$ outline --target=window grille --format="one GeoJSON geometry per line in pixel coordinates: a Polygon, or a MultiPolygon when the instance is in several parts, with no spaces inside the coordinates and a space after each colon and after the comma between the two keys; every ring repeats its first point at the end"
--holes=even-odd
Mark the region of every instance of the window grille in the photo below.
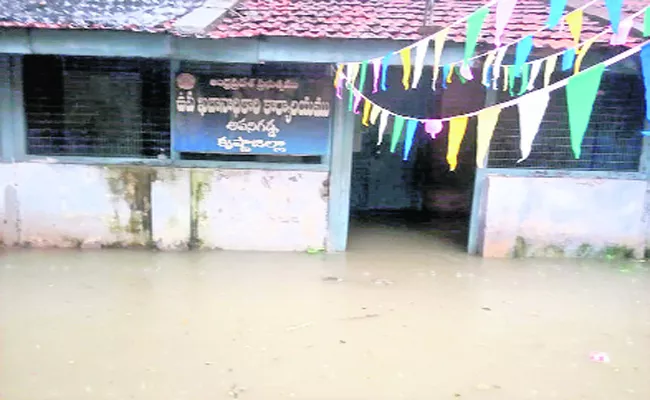
{"type": "Polygon", "coordinates": [[[170,152],[170,122],[169,62],[160,60],[49,56],[29,55],[24,57],[23,65],[24,98],[27,123],[27,153],[33,155],[154,158],[168,157],[170,152]]]}
{"type": "MultiPolygon", "coordinates": [[[[559,169],[602,171],[637,171],[642,150],[642,137],[640,133],[643,126],[644,105],[643,84],[639,75],[605,72],[594,107],[589,126],[583,141],[581,158],[576,161],[571,150],[566,98],[566,91],[562,89],[553,91],[546,114],[533,144],[532,152],[528,159],[519,164],[515,162],[521,157],[519,146],[520,140],[518,107],[511,107],[502,111],[491,145],[488,162],[488,167],[499,168],[559,169]]],[[[504,92],[500,92],[498,102],[506,101],[511,98],[504,92]]],[[[553,82],[569,75],[554,76],[553,82]]],[[[535,87],[541,87],[541,78],[535,87]]]]}

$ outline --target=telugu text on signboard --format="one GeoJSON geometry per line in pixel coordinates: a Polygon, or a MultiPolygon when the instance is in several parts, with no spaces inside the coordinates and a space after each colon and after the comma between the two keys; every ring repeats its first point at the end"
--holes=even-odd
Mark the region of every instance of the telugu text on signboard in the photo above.
{"type": "Polygon", "coordinates": [[[176,121],[174,144],[175,151],[184,152],[274,154],[309,155],[322,155],[328,152],[332,90],[328,80],[311,80],[256,78],[222,78],[182,73],[177,76],[176,121]]]}

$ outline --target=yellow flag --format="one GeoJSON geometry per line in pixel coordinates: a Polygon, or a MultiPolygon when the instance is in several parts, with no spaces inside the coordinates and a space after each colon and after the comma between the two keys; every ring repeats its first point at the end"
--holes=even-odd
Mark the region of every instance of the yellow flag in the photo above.
{"type": "Polygon", "coordinates": [[[411,48],[406,48],[399,52],[401,59],[403,67],[403,73],[402,84],[404,85],[404,89],[407,90],[410,88],[410,82],[411,68],[412,70],[411,63],[411,48]]]}
{"type": "Polygon", "coordinates": [[[370,122],[374,125],[375,125],[382,109],[378,106],[374,104],[370,113],[370,122]]]}
{"type": "Polygon", "coordinates": [[[337,87],[338,87],[341,75],[343,72],[344,64],[339,64],[337,67],[336,73],[334,79],[334,86],[337,87]]]}
{"type": "Polygon", "coordinates": [[[492,137],[500,115],[501,109],[498,107],[492,107],[483,110],[478,114],[477,137],[477,145],[476,162],[478,168],[484,168],[486,165],[486,159],[492,137]]]}
{"type": "Polygon", "coordinates": [[[495,61],[497,52],[495,51],[491,51],[485,61],[483,66],[482,73],[482,77],[481,81],[485,87],[490,87],[490,83],[488,79],[489,75],[488,73],[489,69],[495,61]]]}
{"type": "Polygon", "coordinates": [[[365,99],[365,100],[362,117],[362,124],[365,126],[369,126],[369,120],[372,103],[367,99],[365,99]]]}
{"type": "Polygon", "coordinates": [[[580,70],[581,64],[586,55],[586,54],[597,38],[598,37],[592,37],[592,38],[586,41],[580,49],[574,65],[574,74],[577,74],[580,70]]]}
{"type": "Polygon", "coordinates": [[[458,156],[461,144],[465,134],[468,122],[468,117],[458,117],[451,119],[449,128],[448,141],[448,149],[446,159],[450,167],[450,171],[454,171],[456,169],[458,161],[458,156]]]}
{"type": "Polygon", "coordinates": [[[566,15],[565,19],[571,33],[574,39],[574,43],[576,46],[580,43],[580,39],[583,21],[583,9],[578,9],[566,15]]]}
{"type": "Polygon", "coordinates": [[[558,55],[556,54],[546,59],[546,62],[544,74],[544,87],[547,87],[550,83],[551,77],[556,67],[558,59],[558,55]]]}
{"type": "Polygon", "coordinates": [[[440,70],[440,64],[443,50],[446,39],[450,28],[447,28],[440,31],[435,35],[434,40],[434,56],[433,71],[432,88],[435,90],[440,70]]]}
{"type": "Polygon", "coordinates": [[[455,65],[451,64],[453,65],[450,65],[449,71],[446,78],[446,83],[450,84],[451,82],[452,84],[452,78],[454,71],[455,65]]]}

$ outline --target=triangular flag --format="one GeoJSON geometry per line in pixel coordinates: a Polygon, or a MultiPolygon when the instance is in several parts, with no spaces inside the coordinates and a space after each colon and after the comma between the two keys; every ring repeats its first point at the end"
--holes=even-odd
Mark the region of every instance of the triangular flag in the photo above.
{"type": "Polygon", "coordinates": [[[430,135],[432,139],[436,139],[437,135],[437,134],[441,132],[443,128],[443,124],[442,121],[438,120],[426,120],[424,123],[424,127],[426,132],[430,135]]]}
{"type": "Polygon", "coordinates": [[[362,117],[362,124],[365,126],[369,126],[369,124],[370,112],[372,107],[372,103],[367,99],[366,98],[364,105],[362,117]]]}
{"type": "Polygon", "coordinates": [[[360,114],[359,106],[361,102],[362,98],[362,94],[355,90],[354,91],[354,95],[353,112],[356,114],[360,114]]]}
{"type": "Polygon", "coordinates": [[[476,163],[478,168],[482,168],[486,167],[486,158],[488,153],[491,140],[501,112],[501,108],[497,107],[491,107],[483,110],[478,114],[477,135],[476,163]]]}
{"type": "Polygon", "coordinates": [[[435,90],[436,88],[442,54],[444,46],[449,30],[449,27],[438,32],[434,37],[434,57],[433,70],[432,89],[435,90]]]}
{"type": "Polygon", "coordinates": [[[498,81],[501,75],[501,68],[502,62],[505,56],[508,46],[506,46],[499,49],[496,56],[493,68],[492,67],[493,75],[493,82],[492,89],[497,91],[498,87],[498,81]]]}
{"type": "Polygon", "coordinates": [[[412,67],[411,64],[411,48],[405,48],[399,52],[401,59],[403,67],[403,72],[402,83],[405,90],[408,90],[410,86],[410,79],[412,67]]]}
{"type": "Polygon", "coordinates": [[[364,61],[361,63],[360,70],[360,74],[358,88],[361,93],[365,92],[364,91],[365,84],[367,73],[368,65],[368,61],[364,61]]]}
{"type": "MultiPolygon", "coordinates": [[[[463,71],[465,64],[460,63],[462,64],[461,65],[458,69],[455,69],[455,72],[459,79],[461,83],[461,84],[465,84],[467,81],[463,74],[463,71]]],[[[469,73],[471,76],[471,71],[469,73]]]]}
{"type": "Polygon", "coordinates": [[[404,147],[403,152],[403,159],[404,161],[408,160],[409,155],[414,141],[416,130],[418,125],[418,121],[413,119],[409,119],[406,126],[406,130],[404,147]]]}
{"type": "Polygon", "coordinates": [[[650,123],[650,45],[646,44],[641,50],[640,54],[642,69],[642,73],[644,82],[645,90],[646,116],[646,120],[650,123]]]}
{"type": "Polygon", "coordinates": [[[467,128],[468,121],[468,117],[455,117],[450,120],[448,139],[448,147],[446,159],[451,171],[453,171],[457,168],[459,150],[467,128]]]}
{"type": "Polygon", "coordinates": [[[534,86],[537,79],[541,70],[542,62],[543,60],[539,59],[534,61],[531,64],[531,74],[527,88],[528,91],[534,90],[535,86],[534,86]]]}
{"type": "Polygon", "coordinates": [[[483,85],[489,88],[491,87],[491,83],[489,79],[489,73],[490,69],[496,58],[497,53],[494,51],[490,51],[492,52],[489,52],[485,62],[484,63],[482,71],[482,77],[481,81],[483,85]]]}
{"type": "Polygon", "coordinates": [[[343,72],[344,64],[339,64],[337,67],[336,73],[334,79],[334,85],[336,89],[336,96],[340,99],[342,99],[342,92],[344,84],[344,74],[343,72]]]}
{"type": "Polygon", "coordinates": [[[523,71],[521,81],[521,86],[517,96],[519,96],[523,95],[527,90],[529,82],[529,77],[531,65],[526,63],[523,67],[523,71]]]}
{"type": "Polygon", "coordinates": [[[485,19],[489,12],[489,7],[482,7],[471,14],[468,18],[466,24],[465,46],[464,53],[464,57],[463,61],[465,64],[469,64],[469,60],[474,54],[479,36],[485,19]]]}
{"type": "Polygon", "coordinates": [[[497,6],[496,11],[495,34],[495,43],[496,47],[500,47],[502,43],[501,39],[504,33],[506,25],[507,25],[513,13],[517,0],[499,0],[497,6]]]}
{"type": "Polygon", "coordinates": [[[515,60],[515,66],[514,70],[515,74],[515,77],[520,77],[523,66],[527,61],[530,54],[533,48],[533,37],[529,35],[525,37],[518,42],[516,47],[515,60]]]}
{"type": "Polygon", "coordinates": [[[566,87],[568,112],[571,141],[571,145],[575,158],[579,160],[581,153],[581,145],[588,126],[596,97],[605,68],[605,64],[601,63],[576,75],[570,77],[566,87]]]}
{"type": "Polygon", "coordinates": [[[646,37],[650,37],[650,8],[646,8],[644,15],[643,30],[643,36],[646,37]]]}
{"type": "Polygon", "coordinates": [[[337,67],[335,75],[333,85],[334,83],[334,87],[338,88],[340,83],[339,80],[341,76],[343,73],[344,64],[338,64],[337,67]]]}
{"type": "Polygon", "coordinates": [[[515,70],[515,65],[510,65],[509,64],[507,73],[508,75],[508,89],[510,96],[514,96],[515,80],[516,75],[515,70]]]}
{"type": "Polygon", "coordinates": [[[414,73],[412,85],[413,89],[417,88],[420,81],[425,60],[426,54],[429,45],[429,41],[430,40],[426,39],[419,42],[416,46],[416,54],[414,68],[414,73]]]}
{"type": "MultiPolygon", "coordinates": [[[[581,65],[587,53],[590,48],[595,42],[598,36],[594,36],[585,42],[581,48],[575,62],[574,67],[574,74],[577,74],[580,70],[581,65]]],[[[619,29],[619,33],[621,32],[619,29]]]]}
{"type": "Polygon", "coordinates": [[[455,67],[455,66],[456,65],[453,64],[449,65],[449,69],[445,80],[446,82],[446,83],[450,84],[452,83],[452,79],[455,67]]]}
{"type": "Polygon", "coordinates": [[[566,15],[565,20],[569,27],[570,32],[574,39],[574,44],[575,46],[579,45],[580,41],[581,34],[583,22],[583,9],[578,9],[573,11],[566,15]]]}
{"type": "Polygon", "coordinates": [[[395,153],[396,149],[404,127],[405,121],[404,117],[399,116],[395,116],[393,125],[393,129],[391,137],[390,150],[391,153],[395,153]]]}
{"type": "Polygon", "coordinates": [[[381,58],[377,59],[372,60],[373,68],[373,88],[372,93],[377,93],[379,89],[379,81],[381,73],[381,58]]]}
{"type": "Polygon", "coordinates": [[[387,127],[389,114],[388,111],[382,109],[379,123],[378,134],[378,139],[377,144],[378,146],[382,144],[384,134],[387,127]]]}
{"type": "Polygon", "coordinates": [[[349,94],[348,111],[352,113],[355,109],[354,107],[355,101],[355,92],[353,88],[355,87],[355,82],[359,71],[360,65],[359,63],[348,63],[346,70],[347,80],[347,84],[349,87],[349,94]]]}
{"type": "Polygon", "coordinates": [[[466,83],[464,82],[467,81],[473,80],[474,77],[471,68],[468,64],[463,63],[459,70],[460,76],[466,81],[462,81],[462,83],[466,83]]]}
{"type": "Polygon", "coordinates": [[[503,91],[506,92],[508,91],[509,87],[510,80],[509,75],[510,67],[512,66],[504,65],[503,68],[503,74],[504,78],[503,91]]]}
{"type": "Polygon", "coordinates": [[[618,32],[611,35],[610,40],[610,45],[624,45],[627,43],[630,32],[633,26],[634,22],[633,18],[627,18],[620,22],[618,32]]]}
{"type": "Polygon", "coordinates": [[[526,95],[520,98],[518,105],[520,130],[520,148],[522,156],[516,163],[519,163],[527,159],[531,152],[534,139],[538,132],[550,99],[550,93],[545,90],[540,90],[526,95]]]}
{"type": "Polygon", "coordinates": [[[381,84],[381,90],[386,92],[387,88],[387,78],[388,70],[390,59],[390,55],[386,55],[382,60],[381,84]]]}
{"type": "Polygon", "coordinates": [[[447,76],[451,74],[449,73],[453,73],[453,70],[451,70],[451,66],[449,65],[444,65],[442,69],[443,74],[442,81],[442,88],[445,89],[447,88],[447,76]]]}
{"type": "Polygon", "coordinates": [[[571,48],[564,51],[562,59],[562,71],[567,71],[571,69],[574,65],[575,60],[576,56],[576,50],[575,48],[571,48]]]}
{"type": "Polygon", "coordinates": [[[550,10],[548,20],[546,25],[550,28],[554,28],[558,24],[562,18],[566,6],[567,0],[550,0],[550,10]]]}
{"type": "Polygon", "coordinates": [[[550,83],[551,78],[555,70],[557,63],[558,59],[558,55],[556,54],[555,54],[546,59],[545,69],[544,76],[544,87],[548,86],[550,83]]]}
{"type": "Polygon", "coordinates": [[[375,125],[377,121],[379,115],[382,110],[382,108],[376,105],[373,105],[373,106],[370,113],[370,120],[371,124],[375,125]]]}
{"type": "Polygon", "coordinates": [[[618,29],[621,17],[622,6],[623,4],[623,0],[604,0],[607,8],[612,29],[613,33],[618,33],[618,29]]]}

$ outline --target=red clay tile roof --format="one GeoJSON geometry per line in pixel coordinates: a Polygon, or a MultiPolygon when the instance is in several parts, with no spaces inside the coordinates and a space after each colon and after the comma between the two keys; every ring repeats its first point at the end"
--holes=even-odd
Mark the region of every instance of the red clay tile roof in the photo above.
{"type": "MultiPolygon", "coordinates": [[[[404,40],[413,41],[423,37],[421,29],[425,22],[425,5],[428,0],[241,0],[233,9],[213,24],[211,30],[194,36],[221,38],[271,36],[279,37],[404,40]]],[[[0,27],[26,27],[60,29],[111,29],[133,31],[167,32],[178,35],[183,33],[174,30],[173,23],[176,19],[201,6],[205,0],[0,0],[0,27]]],[[[545,24],[548,14],[548,0],[520,0],[507,28],[504,42],[508,43],[535,32],[545,24]]],[[[436,0],[428,24],[441,28],[447,26],[485,4],[488,0],[436,0]]],[[[547,30],[535,34],[535,47],[563,48],[573,43],[567,27],[563,29],[547,30]]],[[[587,9],[583,27],[584,38],[602,31],[607,24],[603,18],[593,18],[588,15],[592,9],[603,15],[604,3],[600,1],[587,9]]],[[[494,9],[487,18],[480,42],[493,43],[494,21],[494,9]]],[[[625,0],[624,12],[628,15],[645,7],[649,0],[625,0]]],[[[449,40],[463,43],[465,36],[465,25],[460,23],[452,29],[449,40]]],[[[572,6],[584,4],[589,0],[568,0],[572,6]]],[[[603,42],[610,38],[605,36],[603,42]]]]}
{"type": "MultiPolygon", "coordinates": [[[[425,0],[243,0],[235,8],[235,13],[219,22],[208,35],[214,38],[269,36],[285,36],[315,38],[337,38],[415,40],[423,37],[420,30],[424,22],[425,0]]],[[[535,32],[544,26],[548,17],[549,9],[547,0],[519,0],[506,31],[504,42],[508,43],[535,32]]],[[[486,0],[435,0],[433,12],[428,23],[442,29],[485,4],[486,0]]],[[[534,34],[536,47],[564,48],[572,44],[572,38],[566,26],[534,34]]],[[[583,24],[584,37],[590,37],[602,31],[604,27],[602,20],[588,17],[589,8],[587,8],[583,24]]],[[[481,42],[494,43],[494,7],[486,20],[481,42]]],[[[465,24],[458,24],[450,31],[449,40],[460,42],[465,41],[465,24]]],[[[630,14],[643,8],[648,0],[627,0],[625,10],[630,14]]],[[[601,42],[609,41],[609,35],[604,35],[601,42]]]]}
{"type": "Polygon", "coordinates": [[[418,30],[424,25],[425,0],[265,0],[243,0],[235,8],[229,17],[222,19],[209,35],[214,38],[268,36],[285,36],[315,38],[338,38],[415,40],[422,37],[418,30]]]}

